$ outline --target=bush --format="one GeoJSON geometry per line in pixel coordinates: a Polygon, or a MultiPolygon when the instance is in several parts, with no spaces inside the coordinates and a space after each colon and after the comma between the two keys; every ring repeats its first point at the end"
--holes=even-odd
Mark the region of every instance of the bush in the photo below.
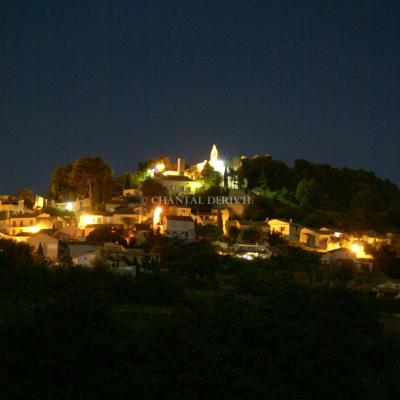
{"type": "Polygon", "coordinates": [[[256,227],[251,227],[249,228],[243,229],[241,233],[241,240],[246,243],[254,243],[262,241],[263,237],[261,229],[256,227]]]}

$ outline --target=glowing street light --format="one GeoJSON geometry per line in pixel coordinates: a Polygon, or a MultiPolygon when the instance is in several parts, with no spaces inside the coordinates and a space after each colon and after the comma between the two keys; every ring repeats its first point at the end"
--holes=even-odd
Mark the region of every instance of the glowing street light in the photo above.
{"type": "Polygon", "coordinates": [[[165,170],[166,168],[165,164],[163,163],[159,163],[155,166],[155,170],[158,172],[161,172],[165,170]]]}
{"type": "Polygon", "coordinates": [[[364,245],[360,244],[356,242],[353,242],[350,247],[351,251],[355,254],[357,258],[362,259],[372,259],[373,257],[365,252],[365,250],[364,245]]]}
{"type": "Polygon", "coordinates": [[[154,209],[153,220],[153,224],[154,226],[160,224],[161,220],[161,214],[163,210],[161,206],[160,208],[159,206],[154,209]]]}

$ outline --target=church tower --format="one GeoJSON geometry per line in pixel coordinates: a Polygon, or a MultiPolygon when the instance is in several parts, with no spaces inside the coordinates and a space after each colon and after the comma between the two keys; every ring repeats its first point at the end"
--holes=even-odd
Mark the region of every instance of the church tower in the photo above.
{"type": "Polygon", "coordinates": [[[211,151],[210,156],[210,164],[216,163],[218,160],[219,153],[218,155],[218,150],[215,144],[214,144],[211,151]]]}

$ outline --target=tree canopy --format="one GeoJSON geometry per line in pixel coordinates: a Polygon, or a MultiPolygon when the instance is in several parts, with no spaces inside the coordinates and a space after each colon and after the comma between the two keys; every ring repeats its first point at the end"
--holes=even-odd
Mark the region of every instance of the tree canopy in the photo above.
{"type": "Polygon", "coordinates": [[[87,197],[96,202],[103,202],[111,190],[112,182],[112,169],[101,157],[85,157],[75,160],[73,163],[58,167],[54,171],[51,178],[50,195],[55,199],[61,201],[74,200],[78,198],[83,198],[87,197]]]}
{"type": "Polygon", "coordinates": [[[268,156],[242,159],[238,172],[241,182],[247,181],[249,189],[256,191],[259,195],[254,204],[246,211],[249,219],[265,219],[265,217],[290,217],[301,223],[311,222],[318,227],[324,224],[334,225],[341,229],[351,229],[400,230],[400,191],[397,185],[387,180],[380,179],[373,172],[346,168],[339,168],[326,164],[315,164],[306,160],[297,159],[292,167],[287,166],[284,162],[275,160],[268,156]]]}

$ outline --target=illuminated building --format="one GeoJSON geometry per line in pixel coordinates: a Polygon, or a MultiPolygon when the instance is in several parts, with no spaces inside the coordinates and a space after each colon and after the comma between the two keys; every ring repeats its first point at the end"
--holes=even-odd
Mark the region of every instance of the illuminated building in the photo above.
{"type": "Polygon", "coordinates": [[[216,171],[223,175],[225,171],[225,163],[220,159],[219,158],[219,152],[215,144],[213,144],[210,154],[210,159],[197,164],[196,165],[195,167],[197,168],[198,172],[201,172],[204,168],[207,163],[216,171]]]}
{"type": "Polygon", "coordinates": [[[195,194],[201,187],[201,182],[194,180],[187,176],[173,176],[167,175],[169,176],[156,176],[155,180],[163,185],[167,189],[169,194],[172,195],[195,194]]]}
{"type": "Polygon", "coordinates": [[[278,219],[273,219],[268,221],[267,220],[271,232],[280,234],[288,240],[296,243],[299,239],[300,233],[300,226],[292,222],[292,220],[278,219]]]}
{"type": "Polygon", "coordinates": [[[52,236],[42,233],[32,236],[26,242],[36,250],[41,246],[44,256],[55,262],[59,261],[58,260],[59,246],[59,240],[52,236]]]}
{"type": "Polygon", "coordinates": [[[358,259],[372,259],[373,257],[365,252],[365,248],[362,242],[358,241],[356,241],[351,244],[350,248],[357,258],[358,259]]]}
{"type": "Polygon", "coordinates": [[[178,238],[184,240],[195,240],[196,236],[195,231],[195,223],[193,219],[189,216],[184,216],[168,215],[163,217],[163,221],[161,233],[162,233],[169,237],[174,238],[178,238]]]}
{"type": "Polygon", "coordinates": [[[161,214],[163,210],[161,206],[160,208],[159,206],[155,208],[153,214],[153,228],[161,223],[161,214]]]}

